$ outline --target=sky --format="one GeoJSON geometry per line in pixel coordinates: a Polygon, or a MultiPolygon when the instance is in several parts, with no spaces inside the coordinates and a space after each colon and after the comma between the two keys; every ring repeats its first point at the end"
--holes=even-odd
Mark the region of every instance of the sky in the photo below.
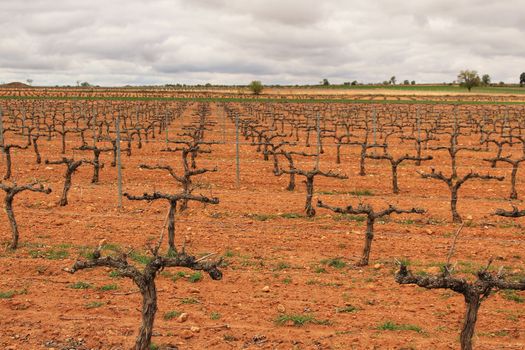
{"type": "Polygon", "coordinates": [[[518,0],[249,0],[0,0],[0,83],[33,80],[33,85],[76,85],[78,81],[104,86],[166,84],[246,84],[253,80],[260,80],[265,84],[316,84],[326,77],[332,84],[355,80],[365,83],[382,82],[395,75],[398,82],[408,79],[421,83],[441,83],[455,80],[460,70],[471,69],[491,76],[493,82],[518,83],[520,73],[525,71],[525,3],[518,0]]]}

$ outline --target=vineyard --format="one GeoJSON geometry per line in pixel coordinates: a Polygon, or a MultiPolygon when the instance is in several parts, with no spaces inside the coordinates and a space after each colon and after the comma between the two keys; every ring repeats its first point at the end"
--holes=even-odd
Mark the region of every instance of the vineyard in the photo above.
{"type": "Polygon", "coordinates": [[[444,349],[521,349],[525,347],[525,270],[523,245],[525,206],[525,109],[521,97],[464,96],[465,103],[457,103],[458,96],[361,96],[349,99],[339,96],[267,96],[265,101],[219,90],[211,95],[197,91],[177,94],[167,91],[93,91],[88,95],[74,89],[0,91],[1,188],[5,193],[4,212],[1,216],[0,346],[4,349],[132,349],[444,349]]]}

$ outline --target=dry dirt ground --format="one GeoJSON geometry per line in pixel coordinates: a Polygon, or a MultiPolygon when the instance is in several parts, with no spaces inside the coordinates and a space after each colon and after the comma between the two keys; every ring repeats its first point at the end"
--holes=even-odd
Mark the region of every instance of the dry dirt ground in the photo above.
{"type": "MultiPolygon", "coordinates": [[[[241,186],[236,188],[233,135],[227,132],[227,144],[213,146],[213,153],[198,158],[199,166],[218,167],[220,171],[199,177],[200,193],[220,197],[220,205],[190,204],[190,210],[177,215],[176,238],[179,246],[185,238],[187,252],[200,255],[213,252],[225,257],[223,281],[213,281],[205,274],[201,279],[190,270],[165,269],[157,278],[159,306],[152,340],[156,345],[174,344],[180,349],[457,349],[464,308],[463,297],[448,290],[427,291],[414,286],[400,286],[394,282],[395,259],[410,260],[412,270],[433,273],[446,258],[455,227],[450,221],[447,189],[443,183],[420,178],[414,165],[408,163],[400,168],[400,195],[391,195],[389,166],[383,161],[367,160],[368,176],[358,176],[357,147],[344,147],[342,164],[335,166],[335,147],[328,147],[321,161],[321,168],[348,174],[349,180],[318,179],[315,197],[334,205],[356,204],[361,200],[379,207],[392,203],[404,208],[420,206],[429,210],[425,215],[399,215],[377,223],[370,267],[355,267],[363,246],[364,223],[360,218],[339,216],[321,208],[313,219],[303,217],[305,189],[299,178],[295,192],[286,192],[287,178],[273,176],[271,162],[264,162],[252,145],[241,145],[241,186]],[[184,324],[168,318],[169,313],[189,313],[189,318],[184,324]],[[186,340],[182,334],[193,325],[201,329],[186,340]],[[357,197],[351,191],[367,191],[372,195],[357,197]]],[[[91,169],[84,165],[74,177],[67,207],[56,206],[62,187],[64,166],[35,165],[32,150],[22,150],[14,153],[14,175],[20,184],[36,177],[52,186],[52,195],[24,193],[15,198],[15,210],[21,231],[21,247],[15,251],[4,249],[0,252],[0,348],[6,349],[128,349],[132,347],[140,322],[140,294],[130,280],[117,277],[110,269],[85,270],[72,275],[63,271],[104,238],[109,244],[106,251],[135,249],[133,257],[137,262],[147,257],[145,244],[157,238],[167,211],[167,203],[159,201],[153,203],[124,201],[123,209],[117,209],[116,170],[109,167],[110,157],[105,154],[100,184],[90,185],[91,169]]],[[[461,234],[453,260],[458,271],[467,274],[473,273],[493,255],[495,268],[503,266],[516,275],[525,273],[522,219],[504,219],[490,215],[497,207],[508,209],[508,181],[471,181],[460,192],[459,210],[468,221],[461,234]]],[[[491,296],[481,307],[475,338],[476,349],[525,349],[525,294],[500,292],[491,296]]],[[[138,169],[139,163],[179,165],[179,155],[159,152],[164,144],[151,142],[124,159],[124,190],[134,194],[155,190],[175,191],[173,180],[165,173],[138,169]]],[[[479,158],[490,154],[465,152],[460,155],[460,174],[473,167],[487,167],[479,158]]],[[[445,152],[432,152],[436,159],[421,166],[420,170],[449,169],[445,152]]],[[[59,158],[59,141],[41,144],[44,159],[59,158]]],[[[0,240],[6,245],[11,237],[6,215],[0,215],[0,240]]],[[[486,172],[508,175],[509,169],[502,166],[486,172]]],[[[518,193],[525,197],[524,180],[518,183],[518,193]]],[[[68,144],[68,155],[78,143],[77,139],[68,144]]],[[[218,128],[209,138],[222,137],[218,128]]],[[[184,119],[190,121],[189,110],[184,119]]]]}

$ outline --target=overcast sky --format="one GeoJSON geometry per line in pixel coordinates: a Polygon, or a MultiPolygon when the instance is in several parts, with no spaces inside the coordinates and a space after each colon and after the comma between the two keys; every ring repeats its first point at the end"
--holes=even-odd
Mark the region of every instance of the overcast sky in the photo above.
{"type": "Polygon", "coordinates": [[[520,72],[525,71],[525,0],[222,0],[0,0],[0,82],[35,80],[34,85],[76,84],[77,80],[104,85],[187,83],[245,84],[255,79],[268,83],[293,84],[314,84],[325,78],[336,84],[346,81],[377,82],[387,80],[394,74],[399,81],[407,79],[419,82],[451,82],[461,69],[474,69],[491,75],[493,81],[518,82],[520,72]]]}

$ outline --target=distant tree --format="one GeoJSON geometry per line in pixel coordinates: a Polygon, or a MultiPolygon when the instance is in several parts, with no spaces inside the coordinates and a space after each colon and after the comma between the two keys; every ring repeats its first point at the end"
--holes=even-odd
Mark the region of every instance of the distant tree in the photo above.
{"type": "Polygon", "coordinates": [[[353,81],[352,81],[351,85],[354,86],[358,84],[359,83],[355,80],[353,81]]]}
{"type": "Polygon", "coordinates": [[[525,72],[523,72],[522,74],[521,72],[520,79],[520,86],[521,86],[525,85],[525,72]]]}
{"type": "Polygon", "coordinates": [[[327,78],[325,78],[319,83],[324,86],[329,86],[330,84],[330,83],[327,78]]]}
{"type": "Polygon", "coordinates": [[[391,77],[389,82],[393,85],[397,84],[396,83],[396,78],[397,77],[393,76],[391,77]]]}
{"type": "Polygon", "coordinates": [[[86,81],[84,82],[83,82],[79,85],[82,87],[89,87],[92,85],[86,81]]]}
{"type": "Polygon", "coordinates": [[[491,81],[491,79],[490,75],[486,74],[484,74],[481,79],[483,85],[486,86],[490,85],[491,81]]]}
{"type": "Polygon", "coordinates": [[[264,87],[261,81],[253,80],[248,86],[251,92],[252,91],[255,95],[259,95],[262,91],[264,87]]]}
{"type": "Polygon", "coordinates": [[[32,85],[33,81],[33,79],[27,79],[26,82],[30,85],[32,85]]]}
{"type": "Polygon", "coordinates": [[[416,85],[416,81],[414,80],[412,80],[411,83],[411,85],[416,85]]]}
{"type": "Polygon", "coordinates": [[[460,85],[460,86],[465,87],[467,88],[469,92],[470,92],[472,88],[480,85],[480,78],[476,70],[461,70],[457,77],[460,85]]]}
{"type": "Polygon", "coordinates": [[[345,86],[349,86],[352,84],[349,82],[344,82],[343,85],[345,86]]]}
{"type": "Polygon", "coordinates": [[[404,80],[403,84],[405,85],[409,85],[410,84],[409,80],[404,80]]]}

